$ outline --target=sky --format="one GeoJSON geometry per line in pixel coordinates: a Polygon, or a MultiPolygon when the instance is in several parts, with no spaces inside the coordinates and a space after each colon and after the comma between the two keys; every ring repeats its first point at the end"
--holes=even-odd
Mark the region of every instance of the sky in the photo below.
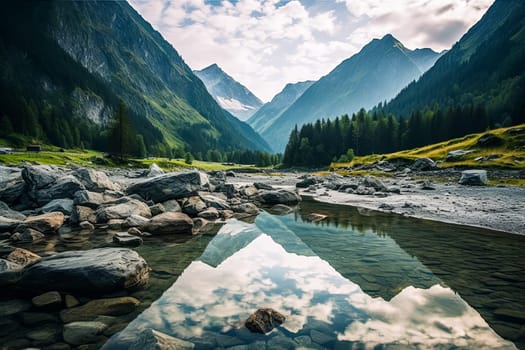
{"type": "Polygon", "coordinates": [[[357,53],[365,44],[390,32],[409,49],[428,47],[438,52],[450,48],[474,24],[480,19],[494,0],[172,0],[129,0],[130,4],[174,47],[192,69],[199,70],[216,63],[228,74],[245,86],[266,103],[288,83],[309,80],[317,80],[328,73],[342,61],[357,53]]]}

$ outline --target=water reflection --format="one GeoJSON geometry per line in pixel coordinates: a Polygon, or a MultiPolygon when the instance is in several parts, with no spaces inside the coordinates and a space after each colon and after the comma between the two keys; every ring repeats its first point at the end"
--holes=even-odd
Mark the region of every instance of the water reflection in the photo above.
{"type": "MultiPolygon", "coordinates": [[[[372,296],[355,283],[344,276],[329,263],[315,254],[283,221],[268,214],[261,214],[254,225],[233,221],[226,225],[209,244],[199,260],[193,262],[164,294],[117,336],[113,337],[104,348],[110,349],[127,348],[138,333],[149,327],[173,336],[194,342],[197,348],[226,348],[244,344],[266,348],[332,348],[341,346],[345,348],[372,348],[378,344],[416,345],[420,348],[483,347],[514,349],[513,344],[502,339],[487,324],[479,314],[451,289],[439,284],[439,280],[431,276],[421,288],[407,286],[389,300],[378,296],[372,296]],[[253,335],[243,327],[243,321],[258,307],[272,307],[287,315],[286,323],[268,335],[253,335]]],[[[424,267],[416,258],[404,257],[411,269],[425,271],[424,267]]],[[[391,239],[387,242],[401,258],[402,250],[391,239]]]]}

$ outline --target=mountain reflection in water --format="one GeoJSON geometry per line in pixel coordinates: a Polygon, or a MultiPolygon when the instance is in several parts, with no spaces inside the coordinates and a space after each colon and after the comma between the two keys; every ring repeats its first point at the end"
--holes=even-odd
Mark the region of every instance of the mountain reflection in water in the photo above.
{"type": "Polygon", "coordinates": [[[250,348],[349,348],[372,348],[378,344],[416,345],[420,348],[451,348],[455,347],[516,349],[514,344],[501,338],[471,306],[437,277],[416,258],[409,255],[389,236],[353,233],[348,246],[330,247],[331,259],[323,259],[315,252],[314,243],[305,244],[301,236],[307,238],[306,227],[314,238],[318,234],[330,238],[325,226],[304,223],[292,215],[277,218],[264,213],[257,218],[255,225],[232,220],[219,231],[199,259],[191,263],[173,285],[153,304],[106,344],[107,349],[127,348],[140,331],[150,328],[194,343],[197,348],[225,348],[246,344],[250,348]],[[251,334],[243,325],[244,320],[259,307],[271,307],[287,315],[284,324],[267,335],[251,334]],[[349,261],[358,261],[354,267],[358,268],[359,276],[366,276],[369,270],[374,292],[370,293],[338,270],[337,265],[342,266],[349,261]],[[386,278],[372,270],[361,266],[384,266],[386,278]],[[386,283],[385,296],[379,296],[386,283]],[[296,235],[297,230],[302,230],[304,234],[296,235]]]}

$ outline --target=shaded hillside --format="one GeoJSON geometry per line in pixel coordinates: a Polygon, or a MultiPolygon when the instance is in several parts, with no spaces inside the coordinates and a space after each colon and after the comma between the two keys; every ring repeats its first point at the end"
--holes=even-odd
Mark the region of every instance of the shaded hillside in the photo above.
{"type": "Polygon", "coordinates": [[[82,2],[40,1],[4,2],[0,5],[1,15],[0,57],[1,123],[10,124],[14,132],[26,135],[66,147],[79,146],[102,148],[104,141],[99,132],[106,129],[120,98],[127,104],[134,129],[143,136],[149,152],[156,154],[169,154],[172,147],[197,152],[215,148],[223,150],[246,149],[267,149],[265,142],[248,126],[222,110],[208,93],[202,83],[192,72],[172,46],[125,2],[91,1],[82,2]],[[67,136],[64,145],[60,144],[63,132],[67,136]]]}

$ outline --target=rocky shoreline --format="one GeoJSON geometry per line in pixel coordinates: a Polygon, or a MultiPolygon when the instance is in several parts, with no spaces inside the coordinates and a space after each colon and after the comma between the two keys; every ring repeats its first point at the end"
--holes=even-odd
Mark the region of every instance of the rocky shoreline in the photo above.
{"type": "MultiPolygon", "coordinates": [[[[65,168],[53,166],[26,164],[20,167],[0,167],[0,316],[2,316],[0,338],[7,335],[20,324],[39,326],[23,339],[14,340],[12,347],[45,346],[50,349],[97,348],[110,336],[126,325],[115,321],[115,316],[131,314],[141,302],[129,293],[147,285],[151,267],[133,248],[148,243],[149,238],[172,236],[190,237],[202,234],[213,234],[230,218],[253,220],[263,207],[273,213],[287,214],[305,195],[320,201],[370,209],[521,234],[525,234],[525,209],[521,204],[525,198],[525,188],[513,188],[457,185],[457,181],[444,183],[431,181],[431,171],[424,180],[425,172],[396,171],[389,179],[361,176],[344,177],[336,174],[321,176],[293,173],[271,174],[247,174],[216,171],[208,172],[190,171],[166,174],[154,164],[147,170],[117,170],[105,171],[79,167],[65,168]],[[56,236],[63,241],[96,235],[99,231],[110,232],[110,242],[89,249],[58,251],[51,245],[40,256],[31,249],[42,242],[48,245],[48,237],[56,236]]],[[[178,343],[177,339],[158,333],[146,332],[137,338],[137,344],[178,343]]],[[[313,216],[310,221],[324,220],[323,215],[313,216]]]]}

